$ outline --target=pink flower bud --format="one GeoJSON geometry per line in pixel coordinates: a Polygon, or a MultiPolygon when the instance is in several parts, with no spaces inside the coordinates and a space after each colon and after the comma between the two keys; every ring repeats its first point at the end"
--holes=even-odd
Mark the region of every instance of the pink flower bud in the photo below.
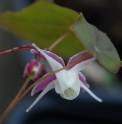
{"type": "Polygon", "coordinates": [[[24,75],[23,73],[24,78],[25,76],[29,77],[28,76],[33,80],[37,80],[43,73],[44,75],[44,71],[45,73],[46,71],[44,67],[44,65],[43,65],[38,61],[35,59],[34,59],[30,61],[26,66],[24,70],[24,75]]]}

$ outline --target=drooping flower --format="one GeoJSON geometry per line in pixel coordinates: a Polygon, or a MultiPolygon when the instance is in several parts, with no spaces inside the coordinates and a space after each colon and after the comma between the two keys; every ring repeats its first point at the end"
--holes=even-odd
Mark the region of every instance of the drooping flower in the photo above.
{"type": "Polygon", "coordinates": [[[34,59],[30,61],[26,66],[24,70],[24,72],[23,76],[26,77],[26,76],[31,78],[33,80],[37,80],[44,72],[45,74],[46,69],[45,71],[44,65],[41,64],[38,60],[34,59]]]}
{"type": "MultiPolygon", "coordinates": [[[[68,100],[72,100],[78,96],[80,92],[81,88],[82,89],[89,93],[92,97],[96,99],[97,101],[101,102],[103,101],[99,98],[89,90],[89,86],[86,81],[85,76],[79,71],[81,71],[93,61],[96,59],[94,57],[90,57],[90,58],[79,63],[75,65],[68,68],[69,69],[63,70],[61,71],[56,73],[56,74],[49,77],[43,80],[36,85],[35,86],[32,91],[31,94],[32,96],[36,93],[42,90],[43,90],[37,98],[26,111],[27,112],[45,95],[48,91],[54,88],[57,94],[60,94],[61,97],[68,100]]],[[[44,59],[49,63],[53,71],[63,68],[65,66],[64,62],[62,58],[49,51],[43,50],[39,48],[34,44],[33,45],[44,59]]],[[[71,57],[67,65],[69,65],[78,60],[88,55],[88,51],[83,51],[71,57]]]]}

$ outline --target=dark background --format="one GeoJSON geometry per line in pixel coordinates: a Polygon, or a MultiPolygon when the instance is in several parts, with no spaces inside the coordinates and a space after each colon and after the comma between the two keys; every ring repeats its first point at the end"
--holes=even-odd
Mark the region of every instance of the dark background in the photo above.
{"type": "MultiPolygon", "coordinates": [[[[41,100],[39,102],[29,113],[24,112],[33,101],[34,101],[38,94],[31,98],[29,93],[14,109],[7,117],[4,122],[6,124],[46,124],[50,123],[55,124],[73,124],[77,123],[82,124],[80,123],[86,124],[97,123],[101,124],[105,122],[108,123],[122,123],[122,113],[121,115],[122,107],[122,69],[115,75],[105,71],[103,68],[99,67],[95,63],[95,67],[91,72],[95,74],[91,76],[88,72],[84,72],[91,87],[90,87],[93,92],[102,99],[103,99],[103,103],[99,103],[92,98],[89,94],[81,92],[79,96],[75,100],[71,101],[65,100],[63,99],[52,90],[41,100]],[[107,79],[106,80],[106,76],[111,78],[107,79]],[[101,76],[103,78],[97,78],[101,76]],[[98,71],[100,73],[98,76],[98,71]]],[[[122,0],[54,0],[56,1],[51,0],[55,3],[65,7],[68,7],[77,11],[78,12],[82,12],[87,21],[95,26],[107,34],[115,46],[120,56],[122,61],[122,55],[121,51],[122,47],[122,0]]],[[[0,115],[4,111],[21,86],[25,79],[26,78],[22,78],[24,67],[29,60],[34,57],[28,52],[19,52],[15,53],[11,53],[0,57],[0,89],[0,115]]],[[[9,32],[2,29],[0,29],[0,51],[2,51],[16,46],[20,46],[27,43],[23,41],[9,32]]],[[[0,0],[0,13],[7,11],[7,10],[18,11],[22,9],[30,4],[34,2],[34,0],[0,0]]]]}

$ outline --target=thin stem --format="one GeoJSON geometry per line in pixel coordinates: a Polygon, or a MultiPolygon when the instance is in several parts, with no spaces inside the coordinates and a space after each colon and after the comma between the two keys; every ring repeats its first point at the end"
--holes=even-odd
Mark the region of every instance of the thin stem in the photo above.
{"type": "Polygon", "coordinates": [[[24,83],[24,85],[22,86],[17,94],[7,108],[3,113],[1,117],[0,118],[0,124],[1,124],[3,120],[6,116],[11,110],[11,108],[15,105],[16,101],[20,96],[23,92],[27,86],[30,80],[29,76],[24,83]]]}
{"type": "Polygon", "coordinates": [[[67,32],[55,41],[48,49],[49,50],[51,50],[57,45],[65,38],[67,37],[65,36],[68,36],[70,32],[69,30],[68,32],[67,32]]]}
{"type": "Polygon", "coordinates": [[[81,59],[76,61],[76,62],[73,63],[67,66],[65,66],[62,68],[50,73],[38,80],[29,87],[20,97],[14,100],[12,105],[9,107],[7,111],[3,113],[3,114],[0,118],[0,124],[1,124],[3,120],[6,116],[16,105],[29,91],[39,82],[45,79],[50,76],[51,76],[60,71],[64,69],[66,69],[72,67],[72,66],[77,64],[92,57],[94,57],[90,54],[88,54],[88,55],[81,59]]]}
{"type": "Polygon", "coordinates": [[[30,81],[30,77],[29,76],[23,84],[19,91],[14,99],[18,98],[18,96],[19,98],[22,93],[26,88],[30,81]]]}
{"type": "Polygon", "coordinates": [[[36,50],[34,47],[30,46],[22,46],[20,47],[16,47],[2,52],[0,52],[0,55],[6,54],[12,52],[23,50],[28,50],[35,49],[36,50]]]}

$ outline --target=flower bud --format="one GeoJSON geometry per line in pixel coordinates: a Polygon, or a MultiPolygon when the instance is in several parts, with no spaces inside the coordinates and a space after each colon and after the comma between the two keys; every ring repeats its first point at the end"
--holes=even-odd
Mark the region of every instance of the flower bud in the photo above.
{"type": "Polygon", "coordinates": [[[45,67],[44,69],[44,65],[43,65],[38,61],[35,59],[34,59],[30,61],[26,66],[24,70],[24,72],[23,76],[26,77],[27,76],[28,78],[28,76],[33,80],[37,80],[40,76],[44,74],[45,71],[46,73],[45,67]]]}

